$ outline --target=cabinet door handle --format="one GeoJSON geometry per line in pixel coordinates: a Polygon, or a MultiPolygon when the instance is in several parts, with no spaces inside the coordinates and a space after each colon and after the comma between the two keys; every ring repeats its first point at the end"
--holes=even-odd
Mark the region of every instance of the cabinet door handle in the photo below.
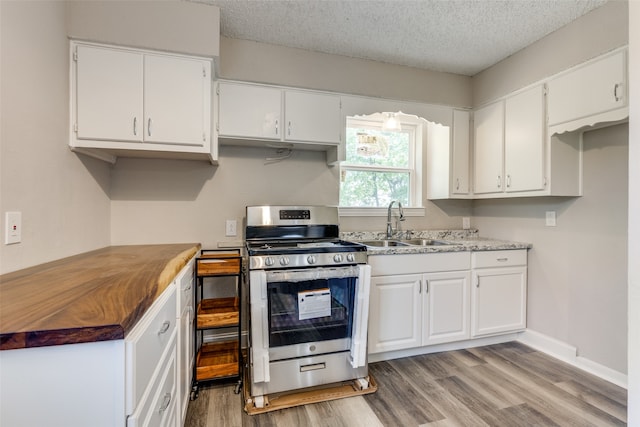
{"type": "Polygon", "coordinates": [[[137,117],[134,117],[133,122],[133,135],[136,136],[137,136],[137,117]]]}
{"type": "Polygon", "coordinates": [[[497,175],[497,188],[501,188],[501,176],[499,175],[497,175]]]}
{"type": "Polygon", "coordinates": [[[511,178],[510,174],[508,175],[507,176],[507,188],[510,188],[511,186],[511,178]]]}
{"type": "Polygon", "coordinates": [[[456,178],[456,190],[459,190],[460,186],[460,179],[458,178],[456,178]]]}
{"type": "Polygon", "coordinates": [[[428,294],[429,292],[429,281],[427,280],[425,280],[425,293],[428,294]]]}
{"type": "Polygon", "coordinates": [[[279,130],[279,123],[277,119],[275,122],[275,134],[277,137],[279,130]]]}
{"type": "Polygon", "coordinates": [[[148,132],[148,136],[151,136],[151,126],[152,122],[151,118],[148,118],[148,123],[147,128],[148,132]]]}
{"type": "Polygon", "coordinates": [[[288,124],[288,136],[291,136],[291,121],[289,121],[288,124]]]}
{"type": "Polygon", "coordinates": [[[169,406],[172,399],[172,397],[171,393],[166,393],[163,398],[163,400],[162,404],[159,408],[158,412],[161,413],[165,411],[169,406]]]}
{"type": "Polygon", "coordinates": [[[422,292],[422,280],[419,280],[419,294],[423,293],[422,292]]]}
{"type": "Polygon", "coordinates": [[[167,332],[171,324],[171,322],[169,321],[164,321],[159,331],[158,330],[158,335],[161,335],[167,332]]]}
{"type": "Polygon", "coordinates": [[[497,258],[497,261],[500,262],[504,262],[508,261],[508,257],[503,257],[501,258],[497,258]]]}
{"type": "Polygon", "coordinates": [[[614,88],[613,92],[614,98],[616,102],[620,101],[622,98],[622,97],[618,95],[618,90],[621,85],[620,83],[616,83],[614,86],[614,88]]]}

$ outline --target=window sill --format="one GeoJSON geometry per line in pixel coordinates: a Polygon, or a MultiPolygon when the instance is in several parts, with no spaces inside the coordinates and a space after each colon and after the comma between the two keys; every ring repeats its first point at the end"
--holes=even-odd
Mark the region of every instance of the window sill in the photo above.
{"type": "MultiPolygon", "coordinates": [[[[339,207],[339,215],[342,217],[386,217],[388,212],[388,208],[382,207],[339,207]]],[[[419,217],[425,215],[425,207],[411,207],[405,208],[403,207],[404,216],[409,217],[419,217]]],[[[395,217],[397,214],[397,205],[394,205],[392,212],[395,217]]]]}

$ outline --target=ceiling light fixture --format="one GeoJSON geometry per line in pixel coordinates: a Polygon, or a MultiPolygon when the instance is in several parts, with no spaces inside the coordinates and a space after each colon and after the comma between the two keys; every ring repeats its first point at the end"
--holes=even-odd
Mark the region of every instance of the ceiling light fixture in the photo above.
{"type": "Polygon", "coordinates": [[[396,117],[396,113],[386,113],[386,117],[384,121],[382,126],[383,130],[390,131],[399,131],[401,130],[401,126],[399,121],[396,117]]]}

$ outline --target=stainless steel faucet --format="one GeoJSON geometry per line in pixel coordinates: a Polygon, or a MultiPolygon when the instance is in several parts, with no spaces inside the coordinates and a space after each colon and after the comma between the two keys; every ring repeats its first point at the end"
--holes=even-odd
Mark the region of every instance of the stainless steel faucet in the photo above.
{"type": "MultiPolygon", "coordinates": [[[[386,239],[391,239],[393,235],[393,229],[391,219],[391,215],[393,204],[397,202],[399,215],[398,221],[404,221],[405,219],[403,212],[402,204],[398,201],[391,201],[388,207],[387,223],[386,234],[386,239]]],[[[396,225],[396,230],[398,227],[396,225]]]]}

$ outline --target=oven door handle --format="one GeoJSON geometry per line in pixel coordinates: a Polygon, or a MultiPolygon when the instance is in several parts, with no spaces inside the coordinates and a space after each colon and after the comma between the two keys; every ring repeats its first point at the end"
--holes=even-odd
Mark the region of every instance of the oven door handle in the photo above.
{"type": "Polygon", "coordinates": [[[359,265],[359,271],[356,292],[356,297],[354,315],[353,331],[350,352],[350,363],[353,368],[365,366],[367,362],[367,332],[369,305],[370,284],[371,276],[371,266],[367,265],[359,265]]]}

